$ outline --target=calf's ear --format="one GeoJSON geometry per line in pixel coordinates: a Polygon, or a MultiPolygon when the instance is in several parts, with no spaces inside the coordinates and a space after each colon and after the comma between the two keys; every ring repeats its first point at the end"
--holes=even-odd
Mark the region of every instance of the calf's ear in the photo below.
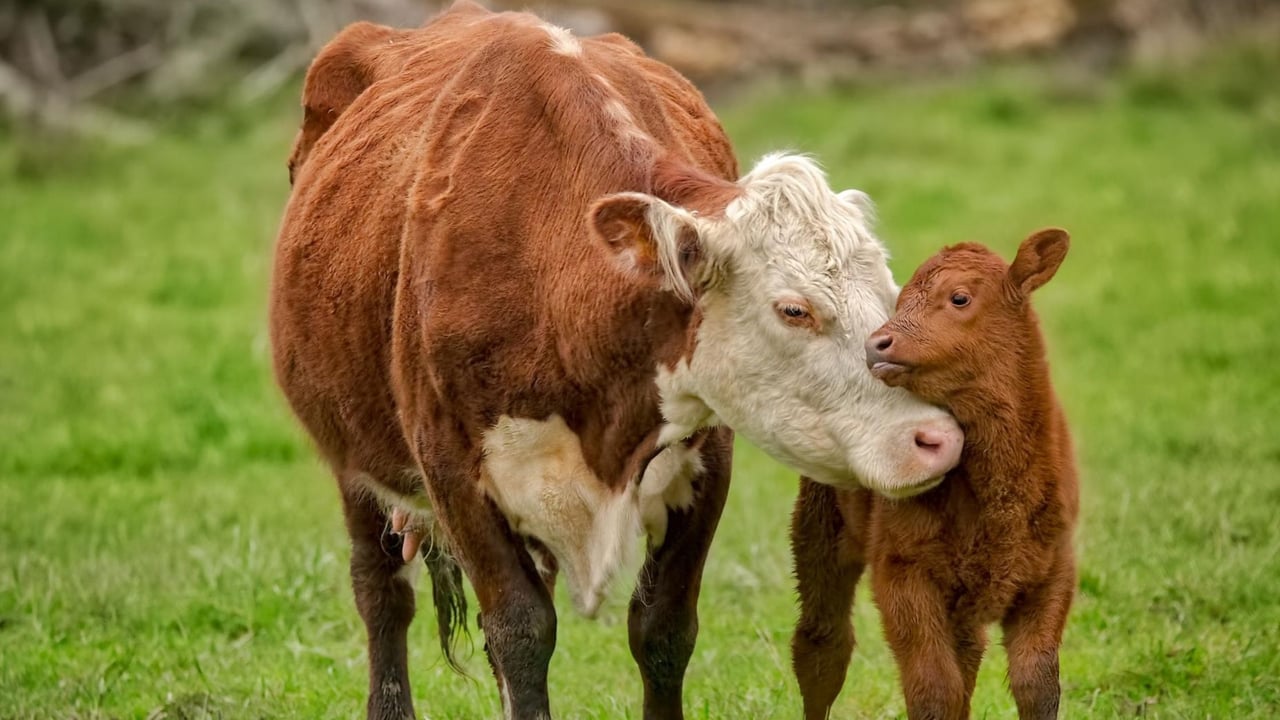
{"type": "Polygon", "coordinates": [[[699,235],[698,224],[692,213],[648,194],[627,192],[607,196],[597,201],[590,210],[589,222],[593,231],[616,256],[621,266],[652,280],[691,304],[705,286],[705,249],[699,235]]]}
{"type": "Polygon", "coordinates": [[[1065,257],[1069,248],[1069,235],[1065,230],[1058,228],[1047,228],[1034,233],[1024,240],[1020,246],[1016,256],[1009,268],[1008,275],[1010,283],[1020,296],[1025,297],[1049,281],[1055,274],[1065,257]]]}

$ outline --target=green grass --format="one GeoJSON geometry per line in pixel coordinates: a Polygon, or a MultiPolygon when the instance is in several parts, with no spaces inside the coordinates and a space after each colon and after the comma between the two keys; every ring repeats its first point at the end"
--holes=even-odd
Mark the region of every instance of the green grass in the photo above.
{"type": "MultiPolygon", "coordinates": [[[[316,460],[269,380],[264,300],[272,236],[288,188],[284,166],[296,113],[285,103],[184,121],[147,149],[112,151],[0,138],[0,718],[350,718],[362,712],[365,682],[362,632],[347,585],[345,539],[334,485],[316,460]]],[[[1058,277],[1037,296],[1054,359],[1054,376],[1076,431],[1084,485],[1080,590],[1062,652],[1065,717],[1264,718],[1280,713],[1280,440],[1280,88],[1276,53],[1240,52],[1181,77],[1150,72],[1094,88],[1034,69],[992,70],[966,80],[858,87],[816,95],[777,92],[719,108],[745,162],[779,145],[814,152],[839,186],[855,185],[874,195],[899,279],[943,243],[977,238],[1008,254],[1029,230],[1056,223],[1073,231],[1073,249],[1058,277]]],[[[701,604],[702,631],[688,677],[685,706],[694,718],[796,717],[800,706],[786,650],[794,615],[785,529],[795,486],[794,475],[743,445],[729,503],[709,564],[701,604]]],[[[560,718],[638,718],[640,684],[626,648],[623,583],[601,620],[592,624],[564,610],[551,681],[560,718]]],[[[476,683],[447,672],[426,615],[412,628],[412,676],[420,713],[433,718],[497,717],[499,704],[477,644],[469,658],[476,683]]],[[[865,592],[855,615],[860,642],[836,715],[871,718],[902,716],[895,670],[865,592]]],[[[974,717],[1013,717],[1001,649],[993,647],[979,680],[974,717]]]]}

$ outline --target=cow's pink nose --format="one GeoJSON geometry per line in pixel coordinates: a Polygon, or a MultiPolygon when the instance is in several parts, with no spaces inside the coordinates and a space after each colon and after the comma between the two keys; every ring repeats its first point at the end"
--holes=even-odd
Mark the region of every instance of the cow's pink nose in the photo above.
{"type": "Polygon", "coordinates": [[[963,433],[953,421],[948,420],[920,427],[916,430],[914,438],[917,457],[929,477],[940,477],[952,469],[958,464],[963,446],[963,433]]]}

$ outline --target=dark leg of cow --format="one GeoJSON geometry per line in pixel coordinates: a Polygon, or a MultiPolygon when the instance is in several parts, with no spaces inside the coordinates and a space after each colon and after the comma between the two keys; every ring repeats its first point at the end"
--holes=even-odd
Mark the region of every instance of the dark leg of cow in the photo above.
{"type": "Polygon", "coordinates": [[[725,502],[729,484],[732,449],[732,434],[724,430],[711,431],[702,448],[704,471],[695,481],[695,500],[691,509],[670,511],[667,531],[663,544],[650,550],[630,604],[628,621],[631,652],[639,667],[644,685],[644,719],[649,720],[678,720],[683,718],[682,693],[684,676],[695,642],[698,629],[697,605],[704,563],[725,502]]]}
{"type": "Polygon", "coordinates": [[[869,507],[869,497],[848,495],[850,519],[841,510],[834,488],[802,478],[792,520],[791,541],[800,607],[800,617],[791,643],[793,667],[802,694],[805,719],[825,720],[844,683],[855,641],[851,613],[856,586],[864,568],[861,535],[869,507]]]}
{"type": "Polygon", "coordinates": [[[368,720],[411,720],[415,717],[410,690],[407,665],[407,633],[415,612],[415,590],[401,572],[405,567],[397,547],[389,551],[382,547],[382,536],[388,520],[368,495],[343,485],[342,494],[347,527],[352,543],[350,570],[356,604],[367,630],[370,686],[367,708],[368,720]]]}
{"type": "MultiPolygon", "coordinates": [[[[474,476],[460,471],[452,462],[438,462],[426,467],[427,486],[437,518],[475,591],[480,605],[480,623],[485,641],[485,651],[493,669],[508,717],[517,720],[549,719],[550,715],[546,675],[556,640],[556,616],[550,593],[521,539],[512,534],[506,520],[480,490],[474,476]]],[[[440,453],[439,457],[454,457],[457,453],[440,453]]]]}

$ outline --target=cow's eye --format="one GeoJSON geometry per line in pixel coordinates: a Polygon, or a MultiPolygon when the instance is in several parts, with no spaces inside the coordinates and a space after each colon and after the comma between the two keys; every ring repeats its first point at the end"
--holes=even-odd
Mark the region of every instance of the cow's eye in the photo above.
{"type": "Polygon", "coordinates": [[[781,321],[793,327],[802,328],[816,332],[821,331],[821,324],[807,301],[797,298],[791,298],[778,301],[774,304],[774,309],[781,321]]]}
{"type": "Polygon", "coordinates": [[[970,297],[966,294],[962,292],[957,292],[952,294],[950,301],[953,306],[958,308],[967,306],[970,302],[970,297]]]}

